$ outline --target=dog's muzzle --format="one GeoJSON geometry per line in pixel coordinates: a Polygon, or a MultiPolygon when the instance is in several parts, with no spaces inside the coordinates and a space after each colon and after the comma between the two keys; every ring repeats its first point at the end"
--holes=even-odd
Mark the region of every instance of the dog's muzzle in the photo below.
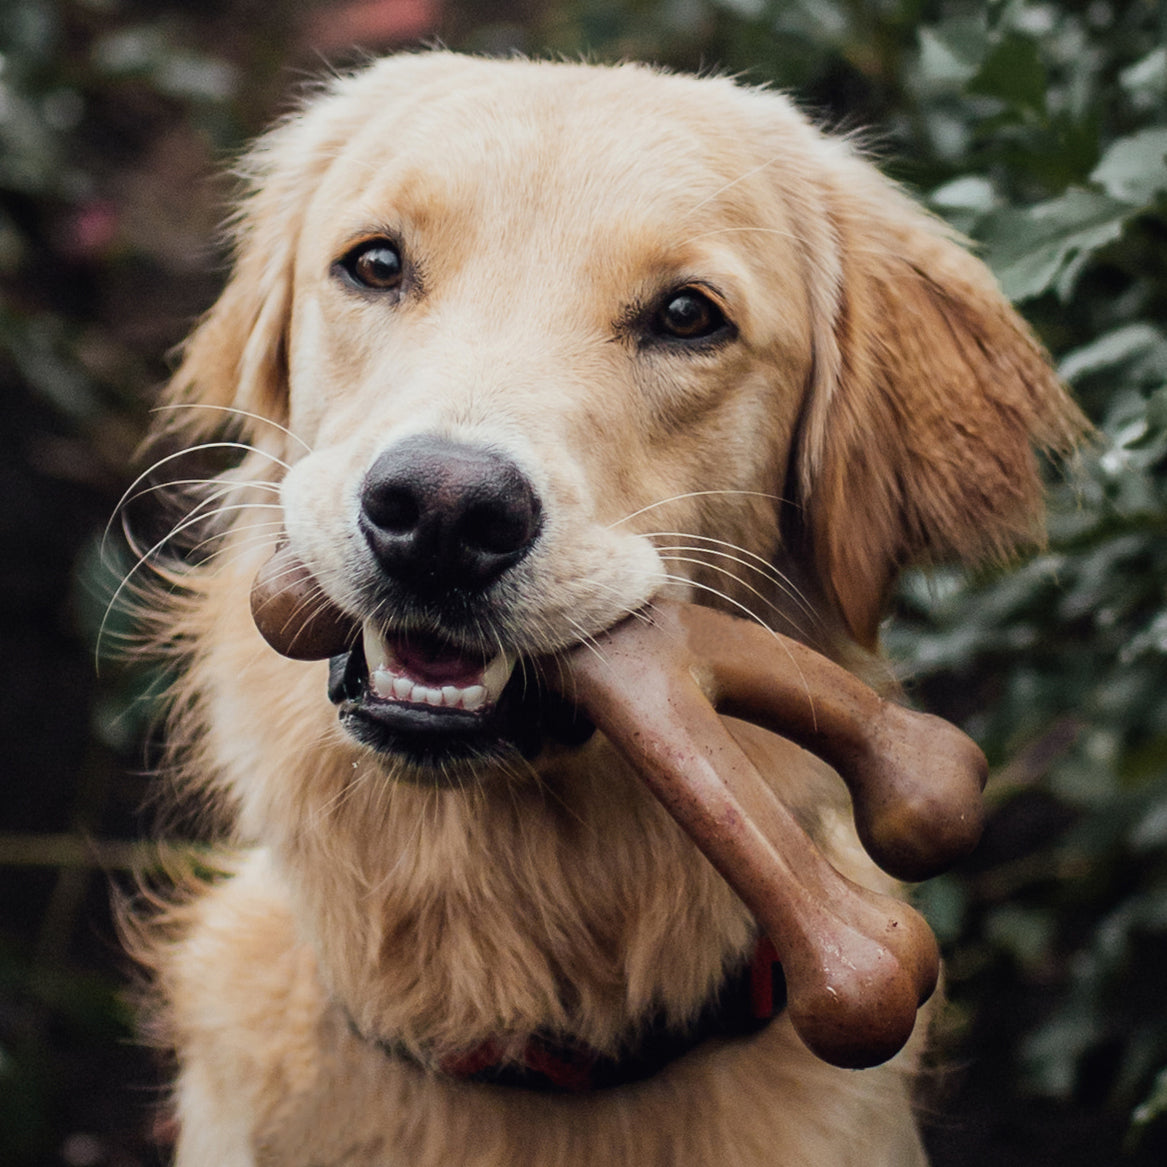
{"type": "Polygon", "coordinates": [[[283,655],[331,658],[329,693],[347,730],[363,744],[438,772],[454,760],[491,761],[516,751],[528,757],[538,753],[548,735],[572,745],[584,740],[592,730],[570,705],[546,691],[514,652],[469,644],[469,630],[483,624],[491,588],[530,553],[542,530],[542,505],[530,481],[512,461],[490,448],[459,443],[430,434],[418,434],[396,443],[377,456],[360,484],[358,526],[374,569],[365,585],[368,611],[397,613],[395,624],[370,617],[359,623],[330,608],[305,567],[288,551],[277,555],[257,579],[251,600],[258,627],[283,655]]]}

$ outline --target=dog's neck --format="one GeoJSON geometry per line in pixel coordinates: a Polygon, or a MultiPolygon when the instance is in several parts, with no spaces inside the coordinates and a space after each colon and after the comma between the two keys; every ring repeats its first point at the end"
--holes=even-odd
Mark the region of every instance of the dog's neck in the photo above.
{"type": "Polygon", "coordinates": [[[543,770],[539,782],[438,791],[387,783],[377,775],[317,774],[329,830],[300,830],[277,845],[275,859],[301,933],[314,949],[323,985],[366,1033],[400,1044],[420,1060],[475,1048],[503,1033],[520,1042],[533,1034],[550,1032],[611,1055],[619,1051],[639,1024],[659,1011],[670,1028],[684,1027],[716,992],[727,970],[744,962],[752,948],[755,925],[744,905],[619,759],[595,747],[570,760],[571,773],[543,770]]]}
{"type": "Polygon", "coordinates": [[[350,1016],[349,1025],[357,1035],[393,1057],[401,1057],[444,1076],[458,1080],[551,1093],[580,1093],[630,1084],[650,1078],[706,1041],[744,1038],[757,1033],[785,1008],[785,980],[773,944],[762,936],[747,963],[727,977],[689,1025],[680,1028],[655,1018],[630,1032],[618,1055],[609,1055],[575,1041],[559,1039],[550,1034],[535,1034],[517,1048],[500,1038],[489,1038],[453,1055],[429,1059],[420,1058],[402,1046],[362,1034],[350,1016]]]}

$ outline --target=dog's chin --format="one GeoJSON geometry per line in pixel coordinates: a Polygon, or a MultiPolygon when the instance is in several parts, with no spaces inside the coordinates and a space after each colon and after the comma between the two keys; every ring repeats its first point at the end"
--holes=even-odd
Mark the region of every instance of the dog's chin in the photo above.
{"type": "Polygon", "coordinates": [[[394,763],[392,773],[407,780],[430,784],[463,784],[501,772],[513,772],[519,760],[534,760],[549,747],[579,747],[589,739],[595,729],[580,710],[543,686],[531,661],[503,652],[489,659],[460,650],[430,635],[384,637],[367,632],[355,647],[330,659],[328,698],[337,706],[342,726],[354,740],[394,763]]]}

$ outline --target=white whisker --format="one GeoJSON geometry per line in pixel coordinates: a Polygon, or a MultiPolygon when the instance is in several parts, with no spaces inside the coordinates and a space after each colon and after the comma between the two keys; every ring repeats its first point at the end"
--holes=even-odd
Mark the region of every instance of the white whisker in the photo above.
{"type": "Polygon", "coordinates": [[[200,409],[223,412],[257,421],[270,426],[283,433],[301,446],[306,453],[312,453],[312,447],[290,429],[268,417],[235,407],[195,402],[179,402],[156,406],[150,412],[158,412],[187,409],[200,409]]]}
{"type": "Polygon", "coordinates": [[[194,478],[170,480],[148,486],[123,499],[122,506],[126,506],[138,499],[178,487],[207,487],[226,493],[236,489],[248,489],[267,490],[278,494],[281,489],[280,484],[264,480],[229,480],[213,478],[194,478]]]}
{"type": "Polygon", "coordinates": [[[110,598],[97,633],[95,650],[99,666],[102,640],[110,616],[132,577],[169,542],[185,530],[209,519],[231,511],[262,509],[283,510],[278,504],[241,503],[216,508],[211,511],[200,511],[201,504],[193,509],[184,520],[175,526],[149,549],[138,557],[136,561],[125,574],[110,598]]]}
{"type": "MultiPolygon", "coordinates": [[[[817,623],[821,623],[821,617],[794,584],[767,559],[736,544],[706,536],[690,535],[680,532],[657,532],[648,537],[670,537],[694,539],[714,546],[686,544],[666,545],[654,544],[658,553],[687,551],[702,555],[724,558],[760,575],[796,604],[803,613],[817,623]]],[[[700,561],[711,570],[719,571],[744,584],[746,583],[727,569],[706,561],[700,561]]]]}
{"type": "Polygon", "coordinates": [[[189,446],[158,459],[139,475],[134,480],[126,489],[116,505],[103,535],[103,545],[108,536],[114,517],[118,515],[131,497],[136,497],[134,493],[140,484],[147,479],[162,466],[179,458],[203,451],[215,449],[235,449],[257,454],[270,459],[284,469],[289,470],[290,466],[279,458],[248,443],[229,441],[216,441],[189,446]]]}
{"type": "Polygon", "coordinates": [[[579,636],[578,644],[587,649],[603,664],[607,666],[609,662],[598,645],[596,636],[590,633],[572,617],[566,616],[567,621],[579,636]]]}
{"type": "Polygon", "coordinates": [[[779,503],[785,503],[789,501],[780,496],[765,492],[741,489],[714,489],[687,492],[681,493],[652,502],[608,524],[607,529],[611,529],[629,521],[651,510],[676,502],[692,498],[735,495],[735,496],[760,498],[779,503]]]}
{"type": "MultiPolygon", "coordinates": [[[[267,520],[267,521],[243,524],[233,528],[231,542],[202,562],[207,563],[213,561],[219,566],[229,564],[243,557],[243,554],[255,546],[267,543],[274,547],[283,529],[282,520],[267,520]],[[246,534],[246,538],[236,538],[242,534],[246,534]],[[233,557],[229,557],[232,552],[237,552],[233,557]]],[[[193,555],[218,541],[222,537],[217,535],[201,541],[190,548],[190,554],[193,555]]]]}
{"type": "Polygon", "coordinates": [[[812,716],[817,726],[814,697],[806,677],[793,654],[781,635],[763,620],[746,605],[714,587],[680,576],[668,575],[670,582],[689,586],[713,595],[740,611],[748,619],[760,626],[771,636],[787,656],[798,673],[811,708],[812,716]]]}
{"type": "MultiPolygon", "coordinates": [[[[668,562],[692,564],[723,575],[761,601],[765,606],[782,619],[794,630],[800,634],[804,631],[794,619],[760,590],[727,569],[718,567],[696,557],[672,554],[661,556],[668,562]]],[[[701,551],[701,548],[678,548],[678,550],[692,550],[701,551]]]]}

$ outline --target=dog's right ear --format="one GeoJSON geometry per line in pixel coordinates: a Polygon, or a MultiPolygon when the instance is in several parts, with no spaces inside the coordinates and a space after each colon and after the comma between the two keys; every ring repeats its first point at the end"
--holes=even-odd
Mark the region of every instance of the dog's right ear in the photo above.
{"type": "Polygon", "coordinates": [[[204,438],[230,425],[251,439],[268,427],[255,424],[256,417],[285,426],[288,420],[288,348],[295,258],[306,206],[359,119],[359,105],[351,100],[351,91],[359,87],[359,79],[337,79],[257,140],[237,166],[243,192],[229,225],[233,259],[226,287],[182,347],[180,363],[165,393],[167,408],[159,429],[187,439],[204,438]]]}
{"type": "Polygon", "coordinates": [[[287,340],[292,294],[292,272],[306,185],[312,181],[309,151],[303,151],[298,125],[289,121],[259,140],[241,164],[245,192],[232,221],[233,262],[226,287],[182,347],[180,363],[166,391],[161,430],[188,439],[205,437],[228,426],[252,433],[251,414],[285,425],[287,420],[287,340]],[[288,158],[304,160],[289,168],[288,158]],[[229,420],[228,411],[240,411],[229,420]]]}
{"type": "Polygon", "coordinates": [[[881,616],[898,572],[910,564],[959,561],[968,564],[1005,559],[1019,548],[1041,542],[1044,486],[1035,449],[1066,454],[1090,429],[1059,381],[1037,341],[1003,296],[988,270],[940,225],[862,162],[836,151],[830,156],[840,171],[824,189],[825,227],[816,254],[832,257],[814,272],[815,371],[801,421],[791,493],[798,499],[797,523],[824,594],[841,614],[854,641],[874,648],[881,616]]]}

